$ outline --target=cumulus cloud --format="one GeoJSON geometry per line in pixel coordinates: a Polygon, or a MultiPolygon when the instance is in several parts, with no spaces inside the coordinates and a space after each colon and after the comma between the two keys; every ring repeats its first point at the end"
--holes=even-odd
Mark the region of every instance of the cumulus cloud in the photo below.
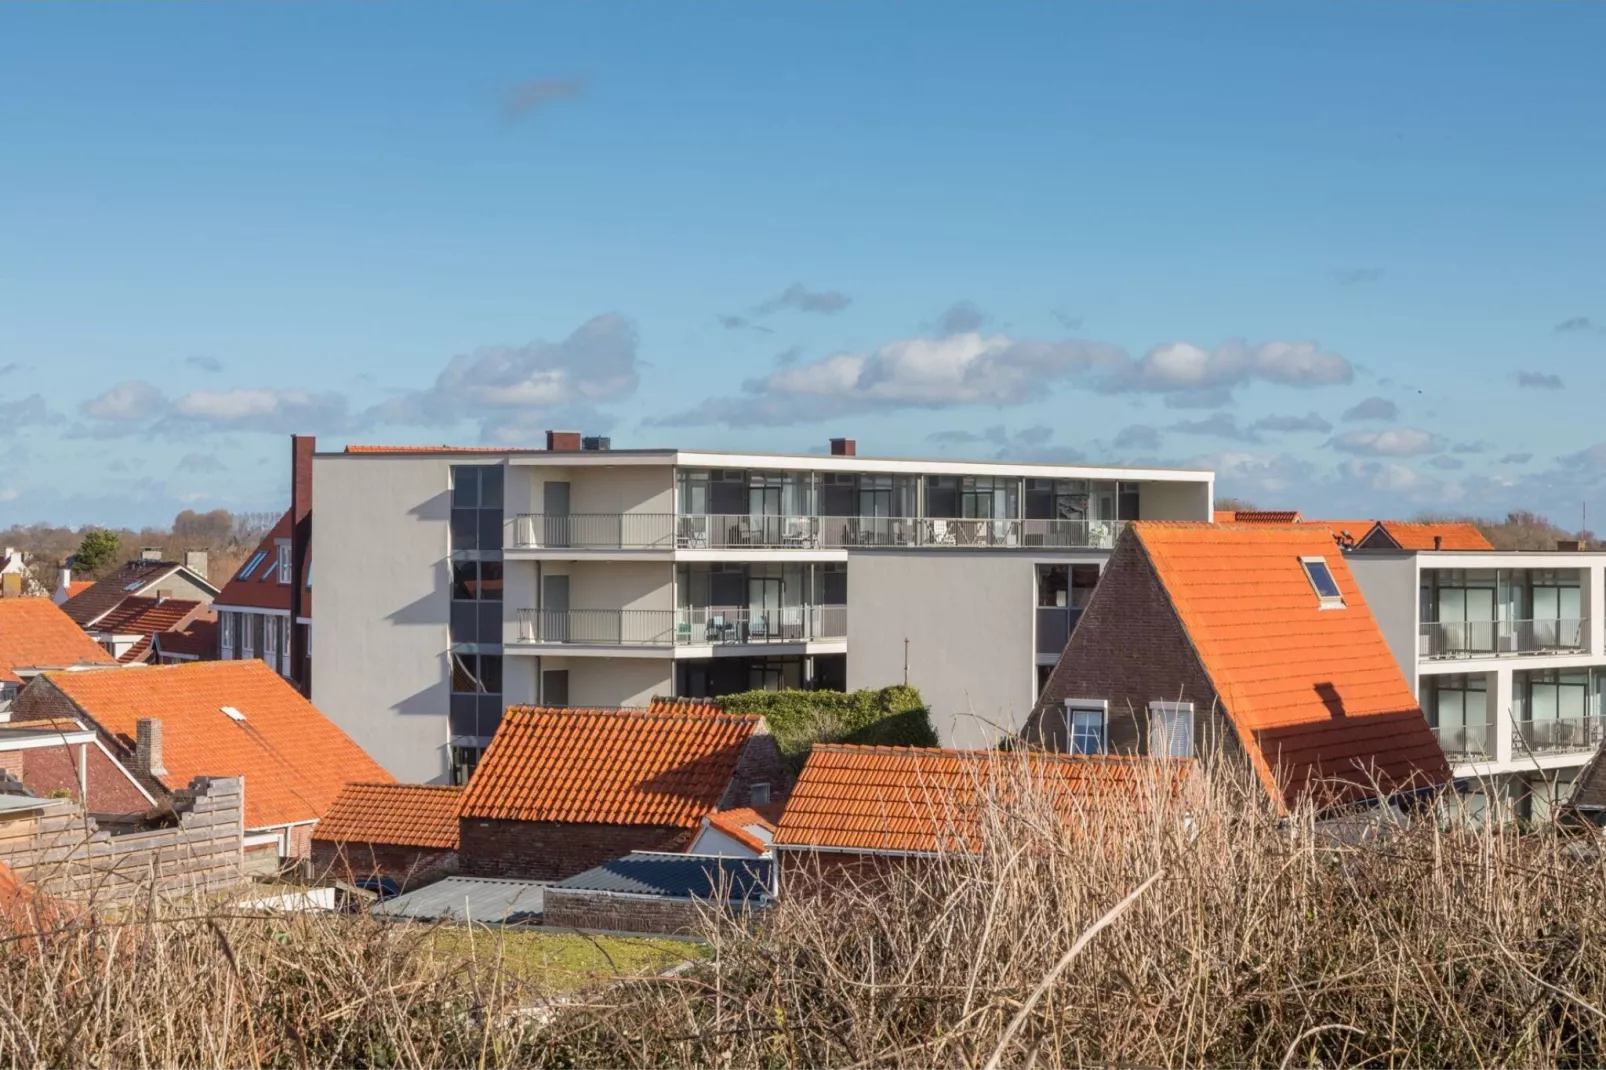
{"type": "Polygon", "coordinates": [[[1347,422],[1372,420],[1381,421],[1392,421],[1398,418],[1399,412],[1398,406],[1391,400],[1378,396],[1370,396],[1345,411],[1340,420],[1347,422]]]}
{"type": "Polygon", "coordinates": [[[584,92],[585,84],[582,78],[536,80],[525,83],[509,91],[503,100],[503,115],[509,121],[521,120],[556,101],[577,97],[584,92]]]}
{"type": "Polygon", "coordinates": [[[944,336],[976,332],[985,324],[988,318],[975,304],[967,300],[960,300],[949,306],[940,317],[938,323],[938,332],[944,336]]]}
{"type": "Polygon", "coordinates": [[[1558,375],[1533,371],[1518,371],[1517,376],[1518,387],[1551,390],[1559,390],[1564,388],[1563,380],[1558,375]]]}
{"type": "Polygon", "coordinates": [[[1354,286],[1377,282],[1383,275],[1382,269],[1373,267],[1374,268],[1354,268],[1342,270],[1335,272],[1335,281],[1342,286],[1354,286]]]}
{"type": "Polygon", "coordinates": [[[1590,331],[1594,329],[1592,322],[1588,317],[1579,316],[1566,319],[1557,324],[1554,329],[1555,333],[1570,333],[1590,331]]]}
{"type": "Polygon", "coordinates": [[[193,355],[184,359],[184,364],[205,372],[218,372],[222,370],[222,363],[215,357],[203,355],[193,355]]]}
{"type": "Polygon", "coordinates": [[[142,380],[128,380],[117,384],[98,396],[83,403],[79,409],[84,415],[93,419],[115,423],[134,423],[145,422],[165,413],[167,401],[165,394],[155,386],[142,380]]]}
{"type": "Polygon", "coordinates": [[[1237,451],[1223,451],[1196,458],[1191,462],[1193,466],[1211,469],[1217,473],[1217,496],[1267,497],[1284,495],[1296,489],[1306,487],[1315,481],[1317,474],[1313,464],[1286,454],[1271,454],[1237,451]]]}
{"type": "Polygon", "coordinates": [[[32,394],[16,400],[8,401],[0,400],[0,435],[9,435],[29,426],[42,426],[58,422],[61,418],[50,410],[43,396],[39,394],[32,394]]]}
{"type": "Polygon", "coordinates": [[[1409,429],[1394,429],[1382,431],[1356,429],[1342,433],[1329,441],[1335,449],[1359,455],[1383,457],[1409,457],[1444,452],[1448,443],[1440,436],[1423,430],[1409,429]]]}
{"type": "Polygon", "coordinates": [[[1027,460],[1070,462],[1083,459],[1083,453],[1068,446],[1052,445],[1053,429],[1047,425],[1032,425],[1011,433],[1003,424],[988,427],[979,432],[966,429],[938,430],[927,435],[926,440],[943,448],[988,444],[991,448],[985,452],[993,459],[1027,460]]]}
{"type": "Polygon", "coordinates": [[[1326,433],[1332,430],[1332,425],[1317,413],[1311,412],[1304,416],[1284,415],[1274,415],[1261,418],[1250,426],[1250,430],[1256,432],[1307,432],[1326,433]]]}
{"type": "Polygon", "coordinates": [[[171,398],[152,383],[130,379],[83,403],[79,409],[91,423],[74,434],[101,438],[149,432],[174,437],[197,432],[227,430],[274,433],[347,430],[353,425],[344,395],[295,389],[239,388],[224,390],[196,390],[171,398]]]}
{"type": "Polygon", "coordinates": [[[1160,448],[1161,436],[1159,430],[1154,426],[1137,424],[1125,427],[1114,436],[1113,444],[1114,448],[1123,450],[1154,451],[1160,448]]]}
{"type": "Polygon", "coordinates": [[[800,283],[793,283],[778,295],[756,306],[755,312],[760,315],[767,315],[784,310],[812,313],[831,314],[845,309],[851,302],[851,298],[839,291],[812,291],[800,283]]]}

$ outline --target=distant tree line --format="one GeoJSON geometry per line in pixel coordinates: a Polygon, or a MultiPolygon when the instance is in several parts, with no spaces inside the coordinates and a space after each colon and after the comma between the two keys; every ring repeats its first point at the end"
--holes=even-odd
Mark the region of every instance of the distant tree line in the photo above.
{"type": "Polygon", "coordinates": [[[170,528],[115,528],[86,525],[75,528],[42,524],[12,526],[0,530],[0,544],[17,548],[29,555],[29,566],[39,583],[49,590],[55,590],[59,566],[69,563],[75,579],[99,579],[138,557],[144,548],[156,548],[165,559],[183,562],[185,551],[198,550],[207,552],[209,579],[220,587],[279,518],[279,514],[267,512],[233,512],[223,509],[200,512],[188,508],[176,515],[170,528]]]}

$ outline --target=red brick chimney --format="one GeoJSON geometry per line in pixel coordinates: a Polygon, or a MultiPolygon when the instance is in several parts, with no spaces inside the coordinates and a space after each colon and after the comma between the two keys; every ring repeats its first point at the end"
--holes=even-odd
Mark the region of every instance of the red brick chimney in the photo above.
{"type": "Polygon", "coordinates": [[[310,697],[310,680],[308,671],[307,628],[298,621],[307,616],[305,579],[311,539],[313,460],[316,440],[314,436],[292,435],[291,440],[292,454],[291,523],[290,643],[289,650],[292,677],[303,695],[310,697]]]}
{"type": "Polygon", "coordinates": [[[158,719],[141,718],[136,721],[136,752],[135,756],[136,772],[154,778],[166,775],[163,756],[162,722],[158,719]]]}
{"type": "Polygon", "coordinates": [[[834,456],[856,456],[856,440],[849,438],[831,438],[830,443],[830,453],[834,456]]]}
{"type": "Polygon", "coordinates": [[[546,450],[551,451],[580,451],[582,444],[582,433],[577,431],[560,431],[548,430],[546,434],[546,450]]]}

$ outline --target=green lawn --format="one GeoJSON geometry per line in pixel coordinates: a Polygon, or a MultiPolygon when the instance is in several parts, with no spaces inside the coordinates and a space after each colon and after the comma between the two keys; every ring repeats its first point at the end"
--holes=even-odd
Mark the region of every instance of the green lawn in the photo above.
{"type": "Polygon", "coordinates": [[[433,933],[433,950],[438,954],[462,957],[472,954],[478,961],[500,962],[552,992],[577,989],[598,978],[656,973],[681,962],[708,956],[708,948],[704,944],[666,938],[597,936],[523,929],[496,929],[443,926],[433,933]]]}

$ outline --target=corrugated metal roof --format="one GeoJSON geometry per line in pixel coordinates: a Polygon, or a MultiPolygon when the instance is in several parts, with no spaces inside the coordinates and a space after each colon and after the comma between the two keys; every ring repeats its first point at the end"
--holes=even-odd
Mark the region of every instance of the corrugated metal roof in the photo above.
{"type": "Polygon", "coordinates": [[[481,923],[489,925],[531,923],[538,921],[543,908],[545,882],[487,878],[451,877],[376,904],[372,909],[373,914],[384,917],[481,923]]]}
{"type": "Polygon", "coordinates": [[[553,889],[660,896],[678,898],[711,898],[723,890],[725,900],[735,902],[762,900],[768,896],[772,877],[772,862],[768,859],[745,859],[721,856],[638,851],[606,863],[555,884],[553,889]]]}

